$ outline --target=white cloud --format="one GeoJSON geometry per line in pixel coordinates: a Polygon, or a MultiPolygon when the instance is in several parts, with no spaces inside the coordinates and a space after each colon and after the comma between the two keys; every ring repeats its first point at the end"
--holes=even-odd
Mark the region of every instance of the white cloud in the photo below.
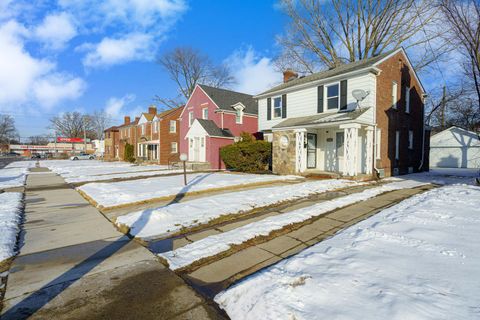
{"type": "Polygon", "coordinates": [[[113,118],[118,119],[122,118],[125,112],[126,106],[134,101],[136,97],[132,94],[128,94],[120,98],[114,97],[109,98],[107,101],[104,109],[106,114],[113,118]]]}
{"type": "Polygon", "coordinates": [[[234,90],[252,94],[257,94],[268,89],[274,85],[282,81],[282,73],[275,71],[271,58],[262,56],[256,52],[251,46],[246,49],[237,50],[226,59],[225,62],[231,69],[236,80],[236,83],[233,87],[234,90]]]}
{"type": "Polygon", "coordinates": [[[79,96],[83,91],[85,87],[83,80],[79,78],[75,78],[69,75],[61,74],[56,71],[56,64],[46,59],[40,59],[32,56],[25,48],[25,38],[30,35],[26,28],[12,19],[0,26],[0,89],[0,109],[9,111],[16,110],[27,104],[35,104],[45,108],[49,108],[67,99],[71,99],[79,96]]]}
{"type": "Polygon", "coordinates": [[[57,14],[52,14],[45,17],[42,23],[35,28],[34,33],[35,38],[44,43],[49,48],[56,50],[64,48],[67,42],[77,35],[77,30],[75,25],[73,21],[73,17],[69,14],[65,12],[62,12],[57,14]]]}
{"type": "Polygon", "coordinates": [[[109,66],[117,64],[124,63],[134,60],[147,60],[154,57],[153,38],[147,34],[133,33],[135,34],[129,34],[121,38],[111,38],[107,37],[97,44],[86,44],[78,48],[78,50],[85,50],[87,53],[83,60],[83,64],[87,67],[92,67],[109,66]]]}

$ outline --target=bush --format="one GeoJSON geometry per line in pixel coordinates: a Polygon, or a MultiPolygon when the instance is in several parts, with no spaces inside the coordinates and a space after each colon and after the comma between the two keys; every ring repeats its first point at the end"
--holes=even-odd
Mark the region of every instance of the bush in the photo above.
{"type": "Polygon", "coordinates": [[[135,160],[134,153],[134,146],[132,145],[127,143],[125,146],[124,151],[124,160],[129,162],[134,163],[136,159],[135,160]]]}
{"type": "Polygon", "coordinates": [[[271,153],[271,143],[261,140],[254,140],[251,134],[246,133],[242,133],[241,140],[231,145],[220,148],[220,155],[227,168],[237,170],[243,172],[259,172],[268,170],[271,153]]]}

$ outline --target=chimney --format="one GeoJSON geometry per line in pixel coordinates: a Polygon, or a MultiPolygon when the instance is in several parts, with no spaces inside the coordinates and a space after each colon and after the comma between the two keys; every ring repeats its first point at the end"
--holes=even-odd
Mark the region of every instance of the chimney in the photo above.
{"type": "Polygon", "coordinates": [[[140,117],[135,117],[135,123],[139,123],[138,122],[140,119],[140,117]]]}
{"type": "Polygon", "coordinates": [[[287,82],[298,78],[298,73],[294,72],[292,69],[286,69],[283,73],[283,82],[285,83],[287,82]]]}
{"type": "Polygon", "coordinates": [[[157,113],[157,108],[154,106],[150,106],[148,109],[148,113],[154,115],[157,113]]]}
{"type": "Polygon", "coordinates": [[[124,119],[124,123],[125,125],[130,124],[131,118],[130,120],[130,116],[125,116],[124,119]]]}

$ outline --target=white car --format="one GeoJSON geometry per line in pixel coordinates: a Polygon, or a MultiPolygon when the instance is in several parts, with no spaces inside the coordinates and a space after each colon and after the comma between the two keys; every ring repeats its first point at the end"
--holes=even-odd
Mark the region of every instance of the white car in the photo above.
{"type": "Polygon", "coordinates": [[[70,157],[70,160],[93,160],[95,159],[95,155],[91,154],[83,153],[79,153],[81,154],[74,155],[70,157]]]}

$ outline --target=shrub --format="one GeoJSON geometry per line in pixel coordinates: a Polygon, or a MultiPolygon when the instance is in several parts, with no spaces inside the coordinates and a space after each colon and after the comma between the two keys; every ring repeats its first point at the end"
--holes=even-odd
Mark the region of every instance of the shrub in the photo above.
{"type": "Polygon", "coordinates": [[[271,153],[271,143],[261,140],[255,140],[249,133],[242,133],[241,140],[231,145],[220,148],[220,155],[228,170],[229,169],[234,169],[243,172],[259,172],[268,170],[271,153]]]}
{"type": "Polygon", "coordinates": [[[124,151],[124,160],[132,163],[135,162],[134,151],[134,146],[130,144],[127,143],[125,146],[124,151]]]}

